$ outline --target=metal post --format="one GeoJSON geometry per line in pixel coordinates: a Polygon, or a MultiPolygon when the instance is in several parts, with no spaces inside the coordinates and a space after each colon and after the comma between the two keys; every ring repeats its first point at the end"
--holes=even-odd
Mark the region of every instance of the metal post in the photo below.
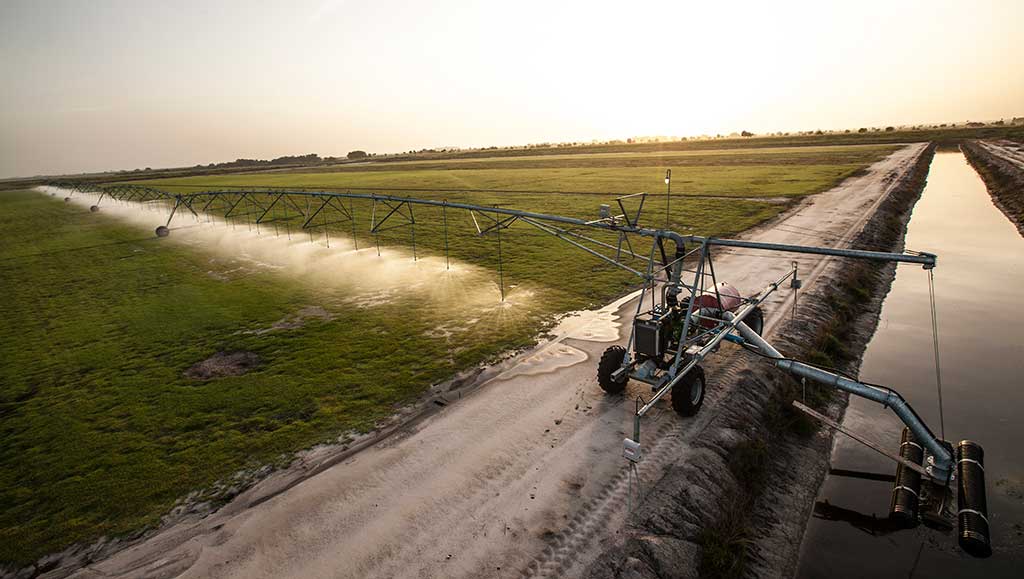
{"type": "MultiPolygon", "coordinates": [[[[262,234],[261,233],[260,226],[260,222],[258,218],[255,221],[256,230],[258,235],[262,234]]],[[[251,199],[251,204],[257,207],[258,207],[258,204],[257,204],[255,199],[251,199]]],[[[255,212],[254,209],[253,212],[255,212]]]]}
{"type": "Polygon", "coordinates": [[[666,172],[665,181],[667,189],[666,198],[666,221],[665,228],[668,229],[671,227],[670,207],[671,191],[671,169],[667,169],[666,172]]]}
{"type": "Polygon", "coordinates": [[[309,236],[309,240],[312,245],[313,242],[312,231],[306,227],[308,223],[311,207],[311,198],[307,197],[306,202],[306,211],[303,216],[306,218],[306,223],[303,224],[303,229],[306,229],[309,236]]]}
{"type": "Polygon", "coordinates": [[[324,228],[326,244],[327,248],[330,248],[329,234],[326,220],[326,216],[325,212],[322,216],[322,224],[324,228]]]}
{"type": "Polygon", "coordinates": [[[409,210],[410,218],[411,234],[412,246],[414,258],[414,262],[419,260],[418,259],[416,244],[415,223],[415,219],[412,204],[406,203],[409,210]]]}
{"type": "Polygon", "coordinates": [[[165,225],[165,227],[169,227],[172,219],[178,207],[182,202],[179,196],[176,201],[172,209],[165,225]]]}
{"type": "Polygon", "coordinates": [[[445,205],[442,205],[443,220],[444,240],[444,244],[446,264],[446,270],[450,270],[449,250],[448,235],[447,208],[447,202],[445,199],[445,205]]]}
{"type": "Polygon", "coordinates": [[[358,252],[358,243],[356,235],[356,229],[354,207],[354,201],[350,200],[349,206],[350,218],[352,229],[352,235],[354,250],[358,252]]]}
{"type": "Polygon", "coordinates": [[[246,210],[247,226],[250,233],[252,230],[251,208],[251,204],[249,196],[242,197],[246,202],[246,210]]]}
{"type": "MultiPolygon", "coordinates": [[[[674,369],[677,368],[682,358],[684,348],[682,346],[685,342],[688,334],[695,301],[698,295],[698,284],[702,281],[704,264],[708,254],[708,247],[705,242],[701,249],[701,256],[695,271],[693,286],[690,291],[691,295],[688,303],[680,340],[680,346],[677,350],[675,360],[667,375],[670,378],[675,378],[674,369]]],[[[683,261],[681,259],[677,266],[680,270],[684,267],[683,261]]]]}
{"type": "Polygon", "coordinates": [[[499,285],[501,296],[501,301],[505,302],[505,294],[503,284],[503,259],[502,255],[501,232],[502,226],[497,227],[498,264],[499,276],[499,285]]]}
{"type": "Polygon", "coordinates": [[[286,236],[289,241],[291,240],[290,233],[290,218],[286,219],[285,220],[286,236]]]}

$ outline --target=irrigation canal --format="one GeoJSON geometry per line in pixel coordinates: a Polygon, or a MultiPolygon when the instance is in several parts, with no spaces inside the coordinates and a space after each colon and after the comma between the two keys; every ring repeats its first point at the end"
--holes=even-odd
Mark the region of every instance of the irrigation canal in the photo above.
{"type": "MultiPolygon", "coordinates": [[[[957,548],[955,528],[947,533],[923,527],[898,531],[886,521],[892,484],[829,475],[821,489],[804,537],[797,576],[801,578],[906,577],[1019,577],[1024,559],[1024,307],[1020,298],[1024,282],[1024,237],[993,204],[983,182],[959,152],[937,153],[931,166],[927,185],[909,220],[906,246],[939,254],[935,277],[942,373],[945,438],[954,442],[969,436],[984,446],[988,505],[994,554],[987,560],[972,559],[957,548]]],[[[878,328],[867,348],[860,371],[861,379],[897,388],[936,431],[940,424],[933,355],[927,275],[920,267],[900,267],[883,307],[878,328]]],[[[843,424],[896,451],[902,428],[892,414],[871,403],[855,397],[848,407],[843,424]]],[[[896,466],[886,458],[838,433],[832,456],[832,468],[893,474],[896,466]]]]}

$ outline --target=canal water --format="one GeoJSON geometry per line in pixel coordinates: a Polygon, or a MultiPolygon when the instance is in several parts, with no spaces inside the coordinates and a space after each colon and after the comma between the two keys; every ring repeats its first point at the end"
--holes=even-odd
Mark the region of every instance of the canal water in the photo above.
{"type": "MultiPolygon", "coordinates": [[[[958,550],[955,530],[944,532],[922,527],[899,531],[886,522],[892,484],[829,475],[821,489],[802,544],[798,578],[909,577],[1024,577],[1024,256],[1024,240],[1008,219],[994,206],[983,182],[959,151],[935,155],[923,195],[912,212],[905,247],[939,254],[938,267],[934,270],[942,372],[945,438],[953,442],[971,438],[984,447],[988,505],[994,553],[990,559],[976,560],[958,550]]],[[[867,348],[860,373],[860,379],[893,387],[902,393],[938,435],[940,419],[936,388],[927,273],[917,266],[901,266],[884,304],[878,328],[867,348]]],[[[873,403],[852,396],[843,425],[896,452],[902,427],[892,413],[873,403]]],[[[895,463],[839,433],[831,460],[833,468],[894,474],[895,463]]]]}

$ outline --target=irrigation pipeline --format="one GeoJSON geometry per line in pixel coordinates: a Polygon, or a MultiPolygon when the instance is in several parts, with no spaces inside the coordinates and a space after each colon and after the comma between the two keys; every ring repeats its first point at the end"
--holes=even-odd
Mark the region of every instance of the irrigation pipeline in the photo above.
{"type": "MultiPolygon", "coordinates": [[[[513,218],[498,224],[497,219],[491,218],[497,227],[507,228],[516,219],[529,219],[563,224],[579,228],[588,228],[675,241],[680,246],[689,243],[755,249],[916,263],[930,267],[935,265],[935,256],[928,254],[893,253],[764,243],[680,234],[670,230],[639,227],[638,218],[632,220],[626,214],[587,221],[583,219],[496,207],[490,207],[458,202],[364,193],[270,189],[217,190],[186,193],[171,193],[154,188],[126,185],[100,187],[79,184],[53,183],[52,186],[69,187],[73,190],[100,194],[100,201],[105,196],[128,201],[166,201],[174,203],[168,223],[181,205],[198,216],[193,204],[200,199],[208,199],[204,212],[217,199],[238,196],[228,211],[229,216],[242,200],[250,199],[263,212],[256,222],[262,222],[277,200],[264,208],[251,197],[258,195],[274,196],[278,199],[285,197],[298,197],[321,201],[321,206],[307,218],[304,229],[312,218],[329,205],[338,209],[331,201],[335,199],[353,199],[385,204],[391,211],[379,222],[374,222],[371,232],[376,232],[384,222],[397,213],[413,224],[415,220],[411,212],[411,206],[418,205],[461,209],[485,215],[490,214],[513,218]],[[408,216],[401,212],[402,206],[410,207],[408,216]]],[[[351,220],[343,206],[340,211],[351,220]]],[[[296,207],[303,214],[307,213],[296,207]]]]}
{"type": "MultiPolygon", "coordinates": [[[[268,191],[293,191],[297,188],[301,190],[340,191],[364,191],[371,192],[392,191],[414,193],[455,193],[476,194],[483,193],[537,195],[570,195],[607,197],[615,194],[610,192],[592,191],[508,189],[494,188],[428,188],[406,187],[374,187],[356,186],[332,187],[319,185],[307,187],[300,185],[284,186],[259,186],[268,191]]],[[[759,196],[753,196],[740,192],[732,193],[710,194],[686,193],[682,198],[739,200],[748,199],[778,199],[777,197],[759,196]]],[[[188,184],[161,184],[162,187],[173,189],[214,189],[226,187],[231,187],[241,190],[251,189],[254,187],[245,185],[237,186],[220,184],[190,183],[188,184]]],[[[670,193],[644,193],[651,197],[669,197],[670,193]]]]}

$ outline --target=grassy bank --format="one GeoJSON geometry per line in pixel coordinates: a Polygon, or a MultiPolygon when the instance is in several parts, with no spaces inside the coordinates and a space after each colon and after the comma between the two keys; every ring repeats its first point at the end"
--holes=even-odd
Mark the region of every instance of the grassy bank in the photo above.
{"type": "Polygon", "coordinates": [[[1003,160],[997,158],[982,147],[976,142],[964,142],[961,149],[967,160],[983,180],[995,204],[1018,229],[1020,233],[1024,236],[1024,170],[1020,169],[1003,160]]]}

